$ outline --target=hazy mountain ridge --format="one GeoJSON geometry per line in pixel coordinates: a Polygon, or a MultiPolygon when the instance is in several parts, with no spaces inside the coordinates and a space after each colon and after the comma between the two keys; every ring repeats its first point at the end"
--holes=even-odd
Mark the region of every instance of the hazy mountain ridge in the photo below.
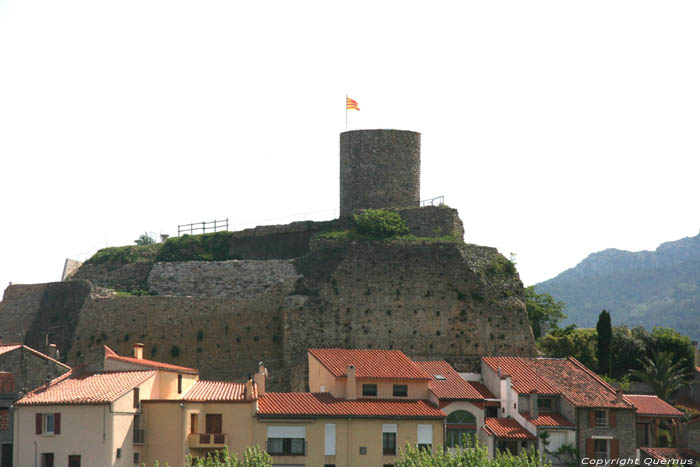
{"type": "Polygon", "coordinates": [[[608,249],[590,255],[575,267],[565,271],[554,278],[536,285],[536,291],[549,293],[557,299],[568,303],[565,312],[569,317],[563,324],[574,323],[581,327],[595,326],[599,312],[604,308],[611,312],[614,326],[624,324],[631,326],[641,325],[650,329],[654,326],[672,327],[695,340],[700,340],[700,233],[696,236],[663,243],[654,251],[631,252],[617,249],[608,249]]]}

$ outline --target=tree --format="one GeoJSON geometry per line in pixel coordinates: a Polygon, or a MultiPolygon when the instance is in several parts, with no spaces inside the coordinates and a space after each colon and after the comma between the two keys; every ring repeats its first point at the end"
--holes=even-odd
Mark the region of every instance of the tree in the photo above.
{"type": "Polygon", "coordinates": [[[156,242],[157,241],[146,232],[145,232],[139,236],[139,238],[134,241],[136,245],[146,245],[155,244],[156,242]]]}
{"type": "Polygon", "coordinates": [[[686,384],[685,380],[688,376],[683,366],[683,362],[681,360],[674,362],[674,353],[668,352],[655,352],[652,358],[645,356],[640,359],[642,370],[634,370],[630,372],[630,375],[649,385],[658,397],[667,401],[674,392],[686,384]]]}
{"type": "Polygon", "coordinates": [[[563,358],[572,356],[578,360],[588,368],[597,368],[598,363],[596,356],[596,331],[593,329],[578,329],[572,324],[563,329],[557,329],[548,334],[537,341],[537,347],[546,357],[563,358]]]}
{"type": "Polygon", "coordinates": [[[556,329],[560,321],[567,316],[562,312],[566,305],[564,302],[555,300],[550,294],[546,293],[538,294],[533,286],[525,288],[525,299],[528,316],[533,332],[535,339],[539,338],[543,335],[542,331],[544,326],[550,329],[556,329]]]}
{"type": "Polygon", "coordinates": [[[610,376],[612,372],[612,330],[610,314],[604,309],[600,314],[596,328],[597,332],[597,352],[599,373],[608,376],[610,376]]]}

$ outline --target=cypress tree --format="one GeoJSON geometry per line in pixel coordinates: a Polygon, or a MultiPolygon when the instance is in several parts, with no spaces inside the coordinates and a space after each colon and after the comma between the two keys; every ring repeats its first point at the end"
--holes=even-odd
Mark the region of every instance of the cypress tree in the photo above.
{"type": "Polygon", "coordinates": [[[597,347],[598,367],[599,373],[608,376],[612,375],[612,328],[610,315],[605,309],[600,313],[596,328],[597,330],[597,347]]]}

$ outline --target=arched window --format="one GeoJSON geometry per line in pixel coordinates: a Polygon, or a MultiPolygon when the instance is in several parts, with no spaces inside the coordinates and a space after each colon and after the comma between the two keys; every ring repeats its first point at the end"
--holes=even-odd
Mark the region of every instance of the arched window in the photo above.
{"type": "Polygon", "coordinates": [[[475,416],[469,412],[462,410],[459,410],[452,412],[448,415],[447,420],[447,424],[475,424],[476,420],[475,416]]]}

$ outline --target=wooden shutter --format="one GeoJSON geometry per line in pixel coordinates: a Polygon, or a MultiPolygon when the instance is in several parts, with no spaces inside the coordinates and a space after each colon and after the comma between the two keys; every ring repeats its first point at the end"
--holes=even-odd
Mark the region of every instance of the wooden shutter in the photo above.
{"type": "Polygon", "coordinates": [[[611,409],[611,410],[608,411],[609,417],[609,426],[614,428],[616,425],[616,411],[611,409]]]}
{"type": "Polygon", "coordinates": [[[586,455],[589,459],[594,457],[594,439],[590,438],[586,440],[586,455]]]}
{"type": "Polygon", "coordinates": [[[593,409],[589,409],[589,428],[591,428],[595,427],[595,410],[593,409]]]}
{"type": "Polygon", "coordinates": [[[54,416],[54,434],[56,435],[60,434],[61,420],[61,414],[59,413],[55,413],[54,416]]]}
{"type": "Polygon", "coordinates": [[[36,428],[36,434],[42,434],[42,425],[43,419],[42,414],[38,413],[37,412],[35,420],[36,428]]]}
{"type": "Polygon", "coordinates": [[[611,445],[611,450],[610,448],[611,458],[615,459],[619,457],[619,440],[617,439],[612,439],[611,441],[610,439],[611,445]]]}

